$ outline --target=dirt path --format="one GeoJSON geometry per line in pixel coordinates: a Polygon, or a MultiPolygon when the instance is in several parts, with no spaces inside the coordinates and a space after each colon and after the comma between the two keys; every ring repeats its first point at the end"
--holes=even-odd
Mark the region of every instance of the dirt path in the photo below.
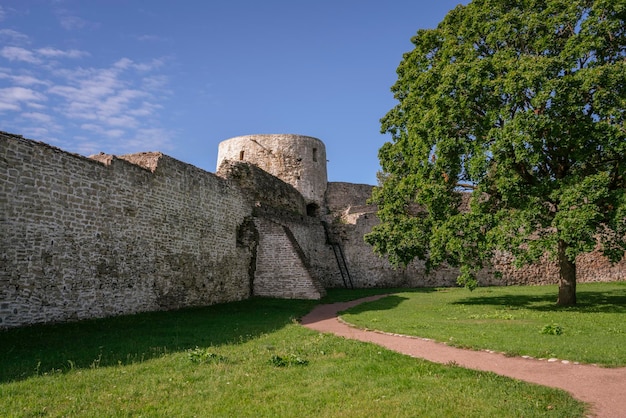
{"type": "Polygon", "coordinates": [[[626,418],[626,368],[606,368],[555,361],[529,359],[518,357],[507,357],[501,354],[484,351],[474,351],[455,348],[426,339],[396,335],[359,329],[341,322],[337,317],[337,313],[364,302],[376,300],[388,295],[378,295],[348,302],[320,305],[304,317],[301,322],[305,327],[322,332],[330,333],[347,338],[373,343],[404,354],[443,364],[453,362],[460,366],[473,369],[493,372],[505,376],[529,382],[566,390],[576,398],[592,405],[591,413],[600,418],[626,418]]]}

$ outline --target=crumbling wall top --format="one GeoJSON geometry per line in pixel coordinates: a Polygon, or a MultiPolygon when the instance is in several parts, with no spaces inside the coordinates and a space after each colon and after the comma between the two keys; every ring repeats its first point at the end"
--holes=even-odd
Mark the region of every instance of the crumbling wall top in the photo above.
{"type": "Polygon", "coordinates": [[[224,160],[221,165],[216,174],[233,182],[240,188],[245,191],[256,207],[269,207],[283,210],[297,214],[302,215],[306,213],[306,205],[303,197],[293,186],[251,164],[243,162],[237,161],[224,160]]]}
{"type": "Polygon", "coordinates": [[[118,157],[118,158],[129,162],[136,165],[140,166],[154,172],[158,166],[160,160],[164,155],[160,152],[141,152],[137,153],[122,155],[118,157]]]}
{"type": "Polygon", "coordinates": [[[235,137],[224,141],[219,144],[217,164],[219,168],[224,160],[241,161],[252,164],[290,184],[298,190],[305,199],[307,204],[314,204],[321,208],[324,204],[324,198],[327,182],[326,152],[324,143],[319,139],[307,136],[290,134],[259,134],[235,137]]]}

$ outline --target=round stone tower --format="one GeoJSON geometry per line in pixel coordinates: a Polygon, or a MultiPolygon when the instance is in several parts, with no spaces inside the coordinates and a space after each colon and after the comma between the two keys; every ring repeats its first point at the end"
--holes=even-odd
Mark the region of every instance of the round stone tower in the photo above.
{"type": "Polygon", "coordinates": [[[218,170],[224,160],[243,161],[253,164],[296,188],[306,200],[309,214],[313,214],[324,205],[324,197],[327,185],[327,165],[325,145],[321,140],[312,137],[290,134],[261,134],[235,137],[224,141],[219,144],[217,163],[218,170]]]}

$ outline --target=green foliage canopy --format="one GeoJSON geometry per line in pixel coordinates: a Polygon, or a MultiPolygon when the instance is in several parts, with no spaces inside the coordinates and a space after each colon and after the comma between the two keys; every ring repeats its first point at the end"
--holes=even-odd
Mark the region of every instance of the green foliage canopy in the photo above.
{"type": "Polygon", "coordinates": [[[382,119],[382,133],[390,133],[392,139],[379,150],[382,183],[375,190],[371,202],[378,204],[381,222],[365,239],[395,264],[407,264],[416,257],[426,260],[430,269],[444,262],[461,268],[460,283],[475,286],[474,272],[492,258],[497,249],[512,253],[518,265],[534,262],[546,252],[572,264],[578,254],[594,250],[600,238],[601,249],[613,262],[622,258],[626,245],[624,238],[626,231],[626,134],[623,115],[626,101],[626,1],[620,0],[477,0],[452,10],[435,30],[419,30],[412,40],[415,49],[405,54],[398,68],[398,80],[391,89],[399,103],[382,119]]]}

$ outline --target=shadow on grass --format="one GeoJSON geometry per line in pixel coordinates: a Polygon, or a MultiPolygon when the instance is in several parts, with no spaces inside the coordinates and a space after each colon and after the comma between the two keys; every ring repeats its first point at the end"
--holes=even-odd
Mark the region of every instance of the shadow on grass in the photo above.
{"type": "Polygon", "coordinates": [[[603,313],[626,313],[626,288],[599,292],[597,291],[587,291],[579,290],[577,293],[577,305],[573,307],[561,307],[556,305],[557,294],[546,294],[542,295],[530,294],[518,294],[486,296],[471,296],[453,303],[459,305],[493,305],[523,308],[532,310],[543,311],[558,311],[562,310],[573,311],[588,313],[598,312],[603,313]]]}
{"type": "MultiPolygon", "coordinates": [[[[159,312],[153,312],[99,319],[57,324],[36,325],[0,331],[0,382],[19,380],[46,373],[62,373],[70,370],[131,364],[145,361],[171,353],[202,347],[241,343],[261,335],[281,329],[312,310],[320,301],[255,298],[244,301],[216,305],[208,307],[159,312]]],[[[334,289],[321,303],[352,300],[375,294],[391,293],[394,289],[334,289]]]]}
{"type": "MultiPolygon", "coordinates": [[[[356,314],[364,312],[375,311],[390,310],[395,308],[402,302],[409,299],[407,298],[393,293],[432,293],[440,290],[436,288],[406,288],[404,289],[379,289],[378,293],[371,293],[374,294],[388,294],[387,296],[377,300],[363,303],[352,307],[345,311],[338,313],[348,312],[351,314],[356,314]]],[[[370,295],[358,296],[363,297],[370,295]]]]}
{"type": "Polygon", "coordinates": [[[319,303],[325,304],[350,301],[370,296],[385,294],[404,293],[426,293],[437,292],[438,288],[373,288],[351,289],[336,288],[334,289],[327,289],[327,295],[319,303]]]}
{"type": "Polygon", "coordinates": [[[306,313],[316,305],[317,301],[265,299],[258,298],[244,301],[176,311],[144,313],[133,315],[60,324],[38,325],[0,331],[0,382],[19,380],[46,373],[61,373],[70,370],[137,363],[172,353],[195,348],[245,342],[262,334],[269,333],[282,328],[306,313]]]}
{"type": "Polygon", "coordinates": [[[327,295],[319,302],[322,304],[328,304],[342,302],[346,302],[367,297],[376,295],[396,293],[406,291],[406,289],[392,288],[368,288],[356,289],[332,288],[327,290],[327,295]]]}
{"type": "Polygon", "coordinates": [[[357,314],[367,312],[389,310],[396,308],[400,303],[408,299],[408,298],[396,295],[390,295],[380,299],[373,301],[360,304],[350,308],[346,311],[340,312],[338,313],[341,314],[347,312],[351,314],[357,314]]]}

